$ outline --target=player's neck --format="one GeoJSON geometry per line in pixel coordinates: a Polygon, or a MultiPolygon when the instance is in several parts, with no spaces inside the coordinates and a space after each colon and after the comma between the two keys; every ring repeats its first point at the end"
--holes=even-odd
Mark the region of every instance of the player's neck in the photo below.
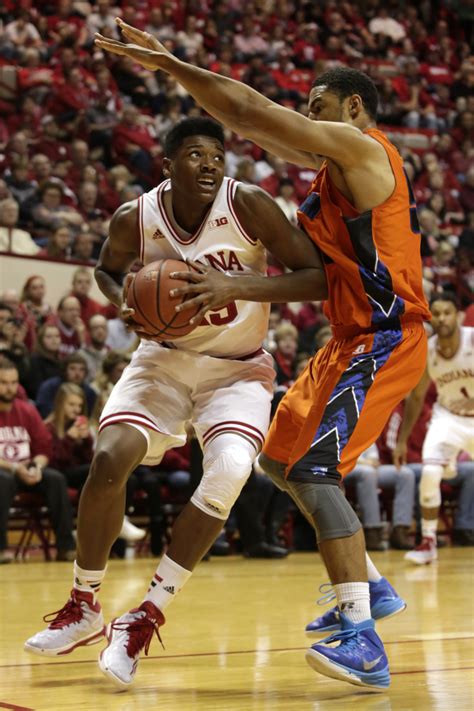
{"type": "Polygon", "coordinates": [[[184,202],[172,195],[170,201],[165,203],[165,208],[171,221],[179,228],[190,235],[193,235],[200,226],[209,211],[210,204],[204,205],[200,203],[192,205],[191,201],[184,202]]]}
{"type": "Polygon", "coordinates": [[[461,330],[458,326],[456,330],[451,336],[444,338],[438,336],[437,349],[441,356],[447,358],[451,358],[456,355],[460,346],[461,336],[461,330]]]}

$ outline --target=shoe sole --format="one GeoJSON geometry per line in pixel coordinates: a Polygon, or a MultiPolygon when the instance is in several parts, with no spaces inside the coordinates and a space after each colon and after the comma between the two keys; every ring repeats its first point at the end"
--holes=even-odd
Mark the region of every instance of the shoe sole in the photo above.
{"type": "MultiPolygon", "coordinates": [[[[308,630],[305,631],[306,637],[311,638],[318,637],[322,634],[336,630],[340,630],[340,625],[332,625],[324,628],[320,628],[312,631],[308,630]]],[[[403,605],[395,609],[389,613],[378,617],[373,617],[374,620],[381,621],[393,617],[402,612],[407,608],[407,604],[403,601],[403,605]]]]}
{"type": "Polygon", "coordinates": [[[112,624],[119,618],[115,618],[106,627],[105,633],[108,643],[106,647],[101,652],[98,659],[98,665],[100,670],[104,675],[110,681],[118,688],[123,691],[129,689],[133,682],[133,678],[129,683],[125,682],[115,675],[107,666],[104,660],[104,655],[108,648],[111,642],[112,632],[112,624]]]}
{"type": "Polygon", "coordinates": [[[315,671],[325,676],[338,680],[343,681],[377,692],[387,691],[390,681],[383,685],[371,684],[364,681],[354,673],[341,666],[336,664],[315,650],[309,649],[306,653],[305,658],[310,667],[315,671]]]}
{"type": "Polygon", "coordinates": [[[41,648],[29,645],[27,641],[24,645],[24,651],[41,656],[59,656],[68,654],[78,647],[83,646],[91,646],[100,642],[106,634],[105,624],[101,630],[81,639],[68,646],[54,649],[41,648]]]}
{"type": "Polygon", "coordinates": [[[433,563],[436,563],[438,559],[437,557],[430,560],[421,561],[410,558],[406,556],[405,555],[404,560],[414,565],[419,565],[417,566],[425,565],[429,565],[433,563]]]}

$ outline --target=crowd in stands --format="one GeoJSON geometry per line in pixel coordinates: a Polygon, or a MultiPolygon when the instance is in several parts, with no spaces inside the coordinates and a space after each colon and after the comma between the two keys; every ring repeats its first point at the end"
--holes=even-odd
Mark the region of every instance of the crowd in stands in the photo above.
{"type": "MultiPolygon", "coordinates": [[[[99,0],[90,3],[85,0],[0,1],[0,252],[37,258],[37,268],[19,291],[7,290],[0,294],[0,353],[14,363],[19,373],[19,397],[33,402],[46,423],[54,452],[52,464],[80,489],[95,436],[100,411],[136,345],[135,336],[126,331],[113,306],[104,307],[90,298],[91,273],[79,265],[94,265],[105,238],[111,216],[121,203],[135,198],[162,180],[163,137],[176,120],[201,113],[190,96],[169,76],[147,72],[127,58],[105,55],[93,45],[95,31],[119,39],[116,15],[157,36],[175,55],[220,74],[240,79],[272,99],[306,114],[307,98],[314,75],[340,63],[368,72],[380,90],[379,123],[400,149],[418,206],[426,296],[443,289],[455,290],[467,324],[473,325],[474,247],[474,56],[472,52],[474,13],[470,4],[457,0],[356,0],[349,2],[294,0],[99,0]],[[70,291],[56,304],[49,304],[41,267],[41,259],[70,262],[77,265],[70,291]]],[[[292,383],[311,355],[332,336],[319,303],[273,306],[266,346],[275,355],[277,393],[292,383]]],[[[240,181],[258,184],[275,198],[289,220],[296,222],[297,204],[303,200],[314,176],[310,170],[291,165],[235,135],[227,133],[227,173],[240,181]]],[[[268,530],[249,534],[248,550],[274,538],[275,521],[283,519],[287,509],[274,492],[262,492],[257,472],[247,492],[248,500],[263,496],[270,511],[268,530]]],[[[162,533],[159,495],[149,470],[140,467],[130,484],[129,501],[139,486],[147,491],[152,509],[152,551],[159,554],[162,533]]],[[[390,479],[380,468],[391,463],[379,450],[360,463],[360,482],[390,479]]],[[[190,468],[190,453],[171,453],[160,470],[170,475],[190,468]]],[[[380,513],[374,500],[360,494],[368,507],[366,528],[380,528],[380,513]]],[[[408,528],[415,496],[408,511],[398,508],[394,527],[408,528]]],[[[414,436],[415,448],[410,462],[419,462],[424,432],[422,425],[414,436]]],[[[395,483],[414,493],[409,471],[395,483]]],[[[395,546],[407,544],[403,530],[390,538],[395,546]]],[[[281,265],[271,262],[268,274],[279,274],[281,265]]]]}

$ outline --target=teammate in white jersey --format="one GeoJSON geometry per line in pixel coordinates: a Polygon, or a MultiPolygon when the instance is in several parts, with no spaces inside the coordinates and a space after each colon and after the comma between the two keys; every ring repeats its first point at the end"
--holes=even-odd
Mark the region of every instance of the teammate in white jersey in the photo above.
{"type": "Polygon", "coordinates": [[[99,667],[115,683],[124,688],[132,682],[141,650],[147,651],[153,634],[164,622],[164,612],[221,531],[227,517],[249,475],[268,428],[274,376],[271,357],[261,349],[268,325],[269,302],[304,301],[326,299],[326,279],[318,253],[308,237],[291,225],[275,202],[263,190],[226,179],[223,128],[210,119],[188,119],[176,125],[166,138],[163,167],[167,180],[149,193],[117,209],[96,269],[96,279],[103,293],[121,309],[121,315],[137,333],[141,332],[124,300],[132,278],[128,276],[123,290],[124,275],[139,256],[145,264],[160,258],[190,259],[201,270],[196,279],[206,279],[219,286],[219,296],[202,294],[194,297],[201,306],[195,331],[168,344],[143,340],[112,394],[102,414],[96,451],[80,502],[74,584],[69,600],[47,628],[26,641],[26,651],[48,655],[66,654],[81,645],[101,641],[105,627],[97,597],[111,547],[120,530],[124,512],[125,485],[131,471],[142,462],[158,463],[166,450],[185,442],[185,424],[191,422],[203,449],[203,476],[200,484],[174,525],[170,546],[160,562],[143,602],[107,627],[108,647],[100,654],[99,667]],[[290,270],[286,275],[266,278],[266,248],[290,270]]]}
{"type": "Polygon", "coordinates": [[[436,531],[441,501],[440,483],[442,478],[447,479],[456,476],[456,459],[461,451],[466,451],[474,458],[474,328],[460,327],[455,296],[449,293],[435,295],[431,302],[432,324],[435,335],[429,339],[427,367],[421,380],[406,400],[397,446],[393,452],[396,465],[406,462],[407,442],[412,429],[420,414],[429,384],[433,379],[437,388],[437,398],[422,450],[423,469],[420,485],[420,502],[422,513],[422,540],[419,546],[405,555],[405,559],[416,564],[431,563],[437,559],[436,531]]]}

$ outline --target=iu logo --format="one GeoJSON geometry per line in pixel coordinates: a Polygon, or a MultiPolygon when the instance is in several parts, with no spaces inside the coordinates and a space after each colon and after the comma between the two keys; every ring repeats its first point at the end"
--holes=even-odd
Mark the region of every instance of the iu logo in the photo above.
{"type": "Polygon", "coordinates": [[[366,346],[365,344],[360,344],[352,353],[353,355],[357,355],[361,354],[365,352],[366,346]]]}

